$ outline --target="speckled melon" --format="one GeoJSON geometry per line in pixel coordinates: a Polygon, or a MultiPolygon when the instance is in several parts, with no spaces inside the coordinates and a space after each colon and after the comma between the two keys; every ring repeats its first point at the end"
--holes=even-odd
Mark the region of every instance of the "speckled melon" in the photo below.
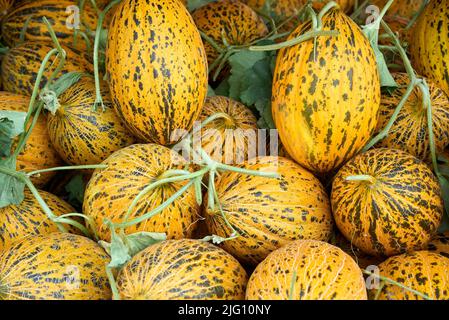
{"type": "Polygon", "coordinates": [[[379,256],[389,256],[408,251],[424,249],[440,224],[443,213],[443,206],[440,187],[436,178],[428,166],[418,159],[400,150],[382,148],[372,150],[357,156],[348,162],[338,173],[333,181],[331,198],[332,210],[337,226],[347,239],[363,251],[369,254],[379,256]],[[347,181],[349,176],[364,176],[364,181],[347,181]]]}
{"type": "MultiPolygon", "coordinates": [[[[324,174],[336,169],[360,151],[368,141],[375,129],[380,101],[380,83],[374,53],[369,42],[357,25],[340,10],[333,9],[323,17],[323,30],[338,30],[340,35],[333,37],[318,37],[315,42],[311,40],[279,51],[274,74],[272,104],[273,117],[282,143],[293,159],[306,168],[316,173],[324,174]]],[[[300,26],[290,35],[289,40],[310,30],[310,22],[300,26]]]]}
{"type": "Polygon", "coordinates": [[[47,128],[53,145],[65,162],[74,165],[97,164],[104,160],[114,152],[127,146],[133,143],[134,139],[121,122],[113,109],[111,100],[108,89],[106,85],[102,85],[102,92],[105,109],[104,111],[100,108],[96,111],[92,110],[96,99],[95,92],[95,85],[93,79],[87,78],[83,78],[58,97],[60,105],[55,114],[48,113],[47,128]]]}
{"type": "MultiPolygon", "coordinates": [[[[380,142],[378,146],[403,150],[425,161],[430,159],[430,152],[428,132],[427,109],[423,104],[422,93],[419,88],[415,88],[411,95],[401,110],[387,137],[380,142]]],[[[439,88],[433,82],[428,80],[431,103],[432,103],[432,119],[434,136],[437,152],[442,152],[449,143],[449,99],[445,92],[439,88]]],[[[386,92],[382,96],[378,122],[376,130],[378,132],[382,130],[386,126],[403,96],[410,82],[408,75],[403,73],[396,73],[392,75],[400,87],[391,94],[386,92]]]]}
{"type": "MultiPolygon", "coordinates": [[[[46,54],[54,48],[53,44],[49,42],[26,42],[18,46],[9,50],[3,58],[1,74],[3,84],[3,88],[7,91],[31,96],[35,83],[37,74],[46,54]]],[[[92,73],[93,67],[84,54],[79,51],[67,47],[63,47],[67,55],[66,62],[58,75],[75,71],[92,73]]],[[[53,56],[46,68],[41,81],[41,88],[45,85],[49,76],[54,72],[60,59],[53,56]]]]}
{"type": "Polygon", "coordinates": [[[190,130],[199,115],[207,93],[207,65],[206,56],[200,35],[190,15],[184,5],[178,0],[165,0],[157,1],[133,0],[122,2],[117,8],[109,28],[106,55],[106,67],[110,80],[110,91],[118,114],[135,135],[145,141],[166,145],[175,143],[172,138],[180,131],[190,130]]]}
{"type": "MultiPolygon", "coordinates": [[[[83,212],[94,220],[96,224],[98,236],[103,240],[110,241],[110,230],[102,223],[106,217],[114,222],[124,222],[124,217],[133,200],[143,188],[163,177],[164,172],[170,169],[184,169],[186,162],[182,157],[172,150],[166,147],[154,144],[135,144],[115,152],[103,162],[108,168],[95,170],[92,177],[87,186],[84,197],[83,212]]],[[[199,207],[196,201],[194,188],[191,187],[164,210],[148,220],[125,229],[125,233],[133,233],[137,231],[160,232],[166,233],[169,239],[189,238],[192,234],[199,218],[199,207]]],[[[182,181],[159,186],[155,188],[140,200],[130,215],[129,220],[140,216],[151,211],[161,204],[187,183],[182,181]]]]}
{"type": "Polygon", "coordinates": [[[257,137],[258,133],[257,120],[249,108],[242,104],[229,98],[220,96],[215,96],[207,98],[201,114],[199,120],[203,121],[218,113],[223,113],[228,116],[225,118],[219,118],[210,123],[202,128],[201,141],[202,149],[215,160],[222,163],[233,164],[240,164],[249,158],[254,158],[257,154],[257,137]]]}
{"type": "Polygon", "coordinates": [[[420,16],[413,30],[410,43],[410,51],[413,65],[417,72],[435,81],[441,89],[443,89],[449,96],[449,22],[448,18],[449,12],[449,0],[431,0],[424,11],[420,16]]]}
{"type": "MultiPolygon", "coordinates": [[[[229,45],[243,45],[251,43],[256,40],[261,38],[269,32],[262,18],[257,15],[257,13],[248,6],[239,1],[233,0],[219,0],[207,4],[194,11],[192,15],[198,29],[214,40],[219,45],[224,46],[223,37],[229,45]]],[[[218,58],[219,52],[211,45],[206,41],[204,41],[204,46],[206,50],[209,66],[218,58]]]]}
{"type": "Polygon", "coordinates": [[[434,236],[429,243],[426,250],[430,251],[435,252],[448,258],[449,258],[449,231],[447,231],[443,233],[440,233],[434,236]]]}
{"type": "Polygon", "coordinates": [[[97,13],[90,5],[84,6],[83,10],[79,12],[80,23],[77,35],[75,38],[75,29],[69,25],[77,22],[73,19],[75,12],[67,8],[78,4],[78,1],[64,0],[34,0],[15,7],[3,18],[1,29],[3,39],[8,46],[13,47],[20,43],[21,34],[26,22],[28,21],[28,26],[23,34],[25,41],[34,41],[38,42],[47,41],[51,41],[47,26],[43,20],[43,16],[48,19],[60,43],[75,48],[82,50],[91,47],[92,39],[91,30],[95,30],[97,21],[97,13]],[[80,32],[86,33],[88,44],[86,43],[86,39],[80,35],[80,32]]]}
{"type": "MultiPolygon", "coordinates": [[[[29,138],[26,143],[24,148],[17,158],[16,166],[18,171],[23,171],[28,172],[36,170],[46,169],[59,166],[63,163],[58,154],[54,149],[51,143],[47,130],[47,120],[45,115],[41,114],[38,119],[29,138]]],[[[29,98],[21,95],[2,91],[0,91],[0,110],[10,110],[24,112],[28,112],[29,102],[29,98]]],[[[31,180],[37,187],[42,187],[54,176],[55,172],[47,172],[36,176],[32,176],[31,180]]]]}
{"type": "Polygon", "coordinates": [[[149,247],[132,258],[119,273],[117,280],[117,285],[121,298],[127,300],[211,300],[243,300],[247,281],[247,273],[236,259],[223,250],[209,243],[198,240],[181,239],[183,240],[171,240],[156,244],[149,247]]]}
{"type": "Polygon", "coordinates": [[[367,294],[364,279],[361,271],[356,262],[347,254],[339,248],[324,242],[312,240],[296,240],[273,252],[261,263],[257,267],[251,276],[247,285],[246,298],[252,300],[367,300],[367,294]]]}
{"type": "MultiPolygon", "coordinates": [[[[58,227],[46,216],[38,202],[29,190],[25,189],[25,196],[23,201],[18,205],[11,205],[0,209],[0,252],[4,250],[14,242],[18,241],[26,237],[34,235],[43,235],[58,231],[58,227]]],[[[53,194],[40,190],[39,193],[45,202],[55,215],[59,216],[65,214],[77,212],[73,207],[53,194]]],[[[73,233],[77,230],[66,225],[64,226],[73,233]]]]}
{"type": "Polygon", "coordinates": [[[109,257],[100,246],[90,239],[76,235],[56,232],[48,235],[31,236],[16,243],[0,254],[0,300],[102,300],[112,298],[107,278],[105,266],[109,261],[109,257]]]}
{"type": "MultiPolygon", "coordinates": [[[[227,220],[240,235],[235,239],[226,241],[222,244],[224,249],[242,261],[249,264],[256,264],[260,262],[271,252],[291,241],[299,239],[311,239],[327,241],[331,235],[333,223],[327,194],[319,181],[310,173],[292,161],[281,157],[261,157],[244,163],[243,168],[253,170],[260,170],[266,172],[275,172],[279,174],[279,178],[268,178],[228,172],[222,174],[216,185],[218,199],[227,220]]],[[[208,208],[205,213],[206,222],[211,233],[226,238],[231,236],[232,231],[228,226],[218,207],[213,210],[208,208]]]]}
{"type": "MultiPolygon", "coordinates": [[[[407,287],[426,295],[431,299],[436,300],[449,300],[449,259],[433,252],[425,251],[418,251],[391,257],[379,265],[379,273],[380,275],[395,281],[407,287]]],[[[422,300],[423,298],[410,291],[393,284],[385,284],[378,297],[379,300],[422,300]]],[[[378,290],[373,288],[370,292],[370,296],[374,296],[378,290]]]]}

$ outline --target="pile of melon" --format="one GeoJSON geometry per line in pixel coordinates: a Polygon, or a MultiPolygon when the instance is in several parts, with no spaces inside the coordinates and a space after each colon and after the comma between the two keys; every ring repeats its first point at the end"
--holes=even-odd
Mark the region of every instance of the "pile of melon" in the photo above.
{"type": "Polygon", "coordinates": [[[0,0],[0,300],[107,300],[112,299],[137,300],[208,299],[231,300],[380,300],[449,299],[449,152],[449,0],[368,1],[363,8],[361,1],[235,0],[196,1],[122,0],[83,1],[69,0],[0,0]],[[381,16],[370,16],[366,6],[378,8],[381,16]]]}

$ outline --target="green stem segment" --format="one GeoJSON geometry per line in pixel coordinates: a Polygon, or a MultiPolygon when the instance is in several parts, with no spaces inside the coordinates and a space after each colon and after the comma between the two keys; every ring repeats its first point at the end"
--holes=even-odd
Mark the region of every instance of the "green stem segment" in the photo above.
{"type": "Polygon", "coordinates": [[[103,169],[107,168],[107,165],[101,164],[97,164],[99,165],[87,165],[73,166],[57,167],[46,169],[37,170],[27,173],[27,176],[31,176],[40,174],[48,172],[58,171],[77,170],[96,169],[103,169]]]}
{"type": "Polygon", "coordinates": [[[99,59],[98,55],[99,49],[102,30],[104,20],[106,15],[112,7],[119,3],[122,0],[115,0],[111,1],[99,15],[97,23],[94,44],[94,51],[93,55],[94,65],[95,87],[96,93],[96,99],[94,105],[94,111],[98,106],[102,106],[101,107],[104,112],[105,109],[101,93],[100,79],[99,70],[99,59]]]}

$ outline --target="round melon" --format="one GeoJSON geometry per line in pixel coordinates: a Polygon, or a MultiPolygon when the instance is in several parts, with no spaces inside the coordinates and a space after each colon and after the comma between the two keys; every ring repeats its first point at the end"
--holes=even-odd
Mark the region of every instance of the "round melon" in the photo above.
{"type": "Polygon", "coordinates": [[[104,300],[112,298],[105,267],[110,259],[101,247],[90,239],[76,235],[56,232],[51,234],[28,237],[16,243],[4,251],[0,252],[0,300],[104,300]]]}
{"type": "Polygon", "coordinates": [[[412,32],[410,43],[410,51],[413,65],[417,72],[431,79],[442,89],[449,95],[449,68],[448,64],[449,54],[449,23],[448,19],[449,11],[449,0],[431,0],[424,11],[420,16],[417,21],[412,32]]]}
{"type": "Polygon", "coordinates": [[[443,206],[440,187],[435,176],[426,164],[415,157],[400,150],[381,148],[371,150],[357,156],[348,162],[338,173],[333,181],[331,198],[332,210],[337,226],[346,238],[357,247],[366,253],[378,256],[389,256],[408,251],[424,249],[440,224],[443,214],[443,206]],[[351,181],[347,178],[356,176],[362,180],[351,181]]]}
{"type": "MultiPolygon", "coordinates": [[[[17,158],[16,169],[19,171],[31,172],[30,171],[46,169],[59,166],[63,163],[58,154],[54,149],[51,143],[47,130],[47,120],[45,115],[41,113],[22,151],[17,158]]],[[[0,110],[7,110],[23,112],[27,112],[29,107],[29,98],[23,95],[0,91],[0,110]]],[[[47,172],[39,175],[32,176],[31,180],[37,187],[42,187],[54,176],[55,172],[47,172]]]]}
{"type": "MultiPolygon", "coordinates": [[[[27,189],[24,190],[24,200],[18,205],[10,205],[0,209],[0,252],[4,250],[13,243],[29,236],[50,234],[59,230],[56,224],[50,220],[42,209],[40,205],[31,192],[27,189]]],[[[65,214],[77,212],[72,206],[63,200],[48,192],[39,190],[39,194],[54,214],[58,216],[65,214]]],[[[72,226],[64,225],[71,233],[77,233],[77,229],[70,227],[72,226]]]]}
{"type": "Polygon", "coordinates": [[[437,234],[432,238],[427,247],[427,250],[430,251],[435,252],[448,258],[449,258],[449,231],[445,231],[447,232],[437,234]]]}
{"type": "MultiPolygon", "coordinates": [[[[449,259],[433,252],[425,251],[418,251],[391,257],[379,265],[379,275],[388,278],[397,282],[408,288],[415,290],[427,296],[433,300],[449,300],[449,259]]],[[[394,284],[386,283],[378,296],[378,300],[421,300],[424,298],[394,284]]],[[[370,291],[370,296],[374,296],[379,289],[375,288],[370,291]]]]}
{"type": "Polygon", "coordinates": [[[364,279],[361,271],[356,262],[347,254],[339,248],[324,242],[313,240],[296,240],[271,253],[264,261],[259,264],[251,276],[247,285],[246,298],[252,300],[367,300],[367,294],[364,279]]]}
{"type": "Polygon", "coordinates": [[[93,80],[89,78],[83,78],[60,95],[58,99],[61,105],[56,111],[54,115],[48,114],[47,126],[51,141],[61,157],[66,162],[73,165],[78,165],[97,164],[101,162],[114,152],[127,146],[134,142],[134,138],[124,126],[114,110],[107,86],[102,85],[102,93],[105,110],[100,108],[96,111],[93,110],[96,97],[95,92],[95,84],[93,80]]]}
{"type": "Polygon", "coordinates": [[[216,96],[207,98],[199,119],[203,121],[218,113],[226,114],[225,118],[221,117],[211,122],[202,128],[201,135],[201,145],[203,150],[214,160],[222,163],[233,164],[240,164],[247,159],[256,157],[257,153],[257,139],[258,133],[257,120],[249,108],[242,104],[229,98],[220,96],[216,96]]]}
{"type": "Polygon", "coordinates": [[[165,241],[148,247],[132,258],[119,273],[117,279],[117,285],[121,299],[128,300],[244,300],[247,277],[246,272],[236,259],[221,249],[209,243],[198,240],[183,239],[165,241]]]}
{"type": "Polygon", "coordinates": [[[117,7],[109,28],[106,55],[106,68],[109,75],[111,95],[117,112],[132,132],[142,140],[165,145],[176,143],[173,137],[181,137],[176,133],[189,131],[200,114],[207,92],[207,65],[206,56],[200,35],[190,15],[184,5],[178,0],[170,0],[159,2],[140,0],[124,1],[117,7]]]}
{"type": "MultiPolygon", "coordinates": [[[[136,196],[148,185],[162,178],[165,171],[172,169],[184,169],[186,162],[182,157],[172,150],[166,147],[154,144],[135,144],[115,152],[101,163],[109,166],[105,169],[96,169],[93,174],[87,186],[84,197],[83,212],[94,220],[99,238],[106,241],[110,241],[110,230],[103,224],[105,217],[115,223],[123,222],[128,209],[136,196]]],[[[133,233],[138,231],[157,232],[166,233],[169,239],[189,238],[195,229],[196,223],[200,218],[198,205],[196,201],[195,192],[192,186],[163,211],[143,222],[125,229],[125,233],[133,233]]],[[[157,187],[141,198],[130,215],[128,221],[147,213],[159,206],[185,185],[185,181],[166,184],[157,187]]]]}
{"type": "MultiPolygon", "coordinates": [[[[431,152],[430,154],[427,114],[427,109],[423,104],[422,91],[416,87],[401,110],[387,137],[380,141],[378,146],[403,150],[411,154],[424,161],[430,160],[431,152]]],[[[427,81],[429,85],[429,89],[432,106],[432,118],[434,138],[437,152],[442,152],[449,143],[449,99],[445,92],[431,81],[427,81]]],[[[392,75],[399,87],[390,94],[386,92],[382,96],[378,122],[376,130],[378,132],[385,128],[406,91],[410,81],[407,74],[403,73],[396,73],[392,75]]]]}
{"type": "MultiPolygon", "coordinates": [[[[224,41],[231,45],[242,45],[249,44],[261,38],[267,34],[268,30],[262,18],[258,16],[256,12],[248,6],[237,0],[218,0],[202,6],[193,12],[192,16],[199,30],[203,32],[221,46],[225,48],[224,41]]],[[[209,66],[218,58],[219,52],[208,42],[204,39],[204,45],[207,55],[209,66]]]]}
{"type": "MultiPolygon", "coordinates": [[[[324,174],[337,169],[361,150],[370,139],[375,129],[380,101],[380,84],[376,61],[372,47],[358,26],[340,10],[332,9],[323,18],[323,30],[338,30],[340,35],[332,37],[322,37],[280,50],[277,58],[273,81],[272,113],[282,143],[292,158],[301,165],[315,173],[324,174]]],[[[292,39],[310,30],[310,23],[305,23],[297,28],[288,38],[292,39]]]]}
{"type": "MultiPolygon", "coordinates": [[[[10,92],[31,96],[35,83],[37,74],[43,60],[48,52],[55,48],[51,42],[26,42],[9,50],[2,59],[1,75],[4,89],[10,92]]],[[[63,47],[67,55],[65,63],[58,76],[70,72],[83,72],[92,73],[93,67],[85,54],[77,50],[67,47],[63,47]]],[[[59,59],[54,55],[47,65],[40,84],[40,88],[43,88],[51,74],[55,71],[59,63],[59,59]]]]}
{"type": "Polygon", "coordinates": [[[311,239],[327,241],[331,234],[333,224],[328,197],[320,181],[307,171],[292,161],[281,157],[262,157],[245,162],[242,166],[245,169],[279,173],[279,178],[268,178],[231,172],[224,172],[216,184],[218,200],[226,220],[224,219],[218,206],[212,210],[206,206],[205,217],[210,233],[226,238],[232,236],[232,231],[225,220],[240,234],[237,238],[223,242],[222,247],[243,262],[255,265],[263,260],[269,253],[294,240],[301,239],[311,239]]]}

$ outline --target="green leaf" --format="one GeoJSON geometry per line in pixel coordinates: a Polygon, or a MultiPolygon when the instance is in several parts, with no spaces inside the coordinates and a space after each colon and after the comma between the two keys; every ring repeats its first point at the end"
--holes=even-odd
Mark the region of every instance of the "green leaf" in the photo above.
{"type": "Polygon", "coordinates": [[[166,240],[166,233],[137,232],[129,235],[117,234],[112,227],[111,230],[111,244],[104,241],[99,242],[101,245],[111,257],[111,262],[107,265],[112,268],[121,268],[135,255],[149,246],[156,243],[166,240]]]}
{"type": "Polygon", "coordinates": [[[25,112],[9,111],[0,111],[0,157],[8,157],[11,153],[11,149],[13,142],[14,138],[21,134],[24,130],[26,114],[25,112]]]}
{"type": "Polygon", "coordinates": [[[188,0],[187,3],[187,7],[189,11],[192,11],[198,8],[207,4],[216,1],[214,0],[188,0]]]}
{"type": "MultiPolygon", "coordinates": [[[[24,197],[24,193],[25,183],[21,179],[12,176],[5,173],[0,173],[0,208],[2,208],[12,204],[17,205],[23,201],[24,197]]],[[[13,157],[9,157],[4,159],[0,159],[0,166],[4,168],[12,171],[16,171],[16,159],[13,157]]]]}
{"type": "Polygon", "coordinates": [[[394,79],[389,70],[384,56],[378,46],[379,34],[380,24],[383,16],[379,15],[376,20],[372,23],[362,26],[362,30],[365,35],[368,39],[374,51],[380,76],[381,87],[390,87],[397,88],[398,86],[394,79]]]}
{"type": "Polygon", "coordinates": [[[82,174],[78,174],[71,178],[71,179],[67,184],[65,187],[65,190],[68,194],[68,201],[71,203],[75,203],[79,205],[82,205],[84,197],[85,185],[82,174]]]}
{"type": "Polygon", "coordinates": [[[231,74],[227,80],[229,86],[228,95],[231,98],[241,102],[249,107],[255,107],[259,114],[259,124],[264,128],[274,128],[274,124],[271,113],[271,95],[272,89],[273,67],[275,54],[271,52],[241,50],[229,58],[229,62],[231,67],[231,74]]]}
{"type": "Polygon", "coordinates": [[[138,232],[126,236],[124,240],[128,246],[130,255],[133,256],[146,248],[151,245],[166,240],[166,233],[138,232]]]}
{"type": "Polygon", "coordinates": [[[111,243],[109,243],[102,241],[99,242],[110,256],[111,260],[108,266],[112,268],[120,268],[126,264],[131,258],[128,247],[125,244],[122,238],[113,230],[111,230],[111,243]]]}

